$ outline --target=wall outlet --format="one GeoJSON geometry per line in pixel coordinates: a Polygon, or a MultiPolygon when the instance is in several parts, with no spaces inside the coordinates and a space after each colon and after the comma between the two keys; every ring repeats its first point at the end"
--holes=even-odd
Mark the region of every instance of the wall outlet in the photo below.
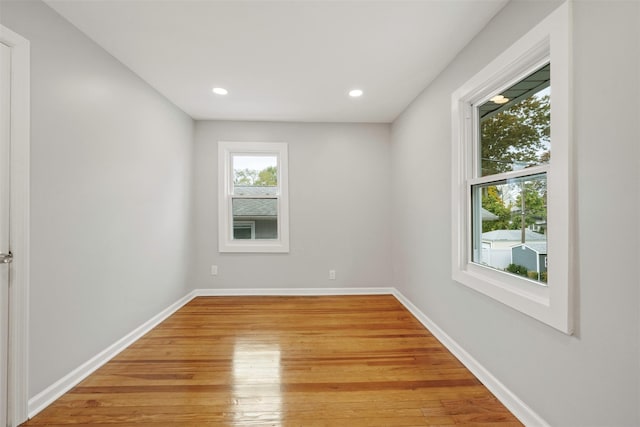
{"type": "Polygon", "coordinates": [[[213,276],[217,276],[218,274],[218,266],[216,265],[211,265],[210,274],[213,276]]]}
{"type": "Polygon", "coordinates": [[[329,270],[329,280],[336,280],[336,271],[334,270],[329,270]]]}

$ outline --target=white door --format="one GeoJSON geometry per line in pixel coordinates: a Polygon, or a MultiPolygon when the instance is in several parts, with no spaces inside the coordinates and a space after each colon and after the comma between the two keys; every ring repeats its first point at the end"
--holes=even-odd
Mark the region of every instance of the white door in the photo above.
{"type": "Polygon", "coordinates": [[[9,220],[10,158],[10,93],[11,49],[0,42],[0,255],[0,388],[0,425],[5,425],[7,420],[8,384],[7,378],[8,370],[8,338],[9,316],[9,290],[10,258],[6,256],[9,254],[9,220]]]}

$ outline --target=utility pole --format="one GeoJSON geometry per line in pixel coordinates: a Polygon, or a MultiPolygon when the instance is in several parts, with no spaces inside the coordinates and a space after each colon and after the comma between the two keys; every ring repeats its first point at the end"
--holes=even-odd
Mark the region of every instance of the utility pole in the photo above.
{"type": "Polygon", "coordinates": [[[525,181],[522,181],[521,202],[521,243],[524,244],[525,242],[525,224],[526,226],[525,219],[525,181]]]}

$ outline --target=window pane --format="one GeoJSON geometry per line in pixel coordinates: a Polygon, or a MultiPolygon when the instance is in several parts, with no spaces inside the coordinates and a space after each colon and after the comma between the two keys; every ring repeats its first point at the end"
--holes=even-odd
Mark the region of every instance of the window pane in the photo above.
{"type": "Polygon", "coordinates": [[[551,154],[550,137],[550,63],[478,107],[480,122],[480,176],[484,176],[521,169],[542,164],[549,163],[551,154]]]}
{"type": "Polygon", "coordinates": [[[232,203],[234,235],[234,239],[278,239],[278,232],[277,222],[278,216],[277,199],[273,198],[233,198],[232,203]],[[240,237],[236,237],[236,230],[247,226],[245,224],[253,224],[253,232],[247,237],[246,231],[238,231],[240,237]]]}
{"type": "Polygon", "coordinates": [[[547,184],[546,173],[509,180],[505,180],[472,186],[473,250],[473,262],[547,283],[547,184]]]}
{"type": "Polygon", "coordinates": [[[233,239],[237,240],[240,239],[248,240],[251,239],[255,239],[255,223],[251,221],[235,221],[233,225],[233,239]]]}
{"type": "Polygon", "coordinates": [[[273,195],[277,194],[278,158],[274,155],[253,155],[237,154],[232,156],[234,194],[255,195],[273,195]]]}

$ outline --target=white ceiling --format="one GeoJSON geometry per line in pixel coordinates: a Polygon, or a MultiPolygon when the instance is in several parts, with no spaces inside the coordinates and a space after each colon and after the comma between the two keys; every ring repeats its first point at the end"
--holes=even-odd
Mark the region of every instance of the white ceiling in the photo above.
{"type": "Polygon", "coordinates": [[[489,21],[509,0],[317,1],[115,0],[45,0],[49,5],[132,70],[194,119],[212,119],[335,122],[391,122],[489,21]],[[352,88],[364,89],[364,95],[357,99],[348,98],[347,93],[352,88]],[[228,96],[214,95],[211,90],[216,85],[229,90],[228,96]]]}

